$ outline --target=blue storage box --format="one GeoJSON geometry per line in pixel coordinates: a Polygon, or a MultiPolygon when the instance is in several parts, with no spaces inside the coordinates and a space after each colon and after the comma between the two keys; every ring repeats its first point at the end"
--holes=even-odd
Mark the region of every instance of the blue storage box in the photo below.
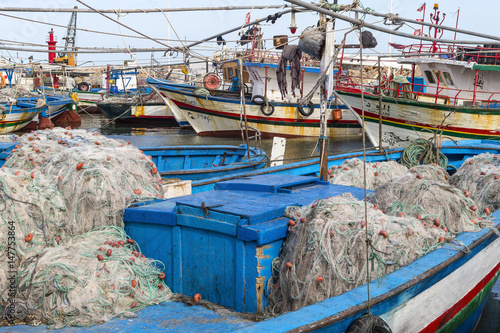
{"type": "Polygon", "coordinates": [[[261,313],[267,304],[266,293],[267,280],[271,277],[272,261],[277,256],[288,231],[288,219],[283,216],[286,207],[307,205],[316,200],[348,192],[361,199],[365,192],[361,189],[330,184],[315,177],[280,175],[264,175],[237,179],[216,184],[215,190],[142,206],[128,208],[125,212],[125,228],[130,237],[138,243],[146,256],[162,261],[165,265],[166,283],[174,292],[189,295],[200,293],[203,298],[241,312],[261,313]]]}

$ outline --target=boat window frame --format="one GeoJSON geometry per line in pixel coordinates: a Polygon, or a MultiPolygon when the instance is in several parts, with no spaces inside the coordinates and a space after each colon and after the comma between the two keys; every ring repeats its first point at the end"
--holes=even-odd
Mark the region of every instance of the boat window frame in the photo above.
{"type": "Polygon", "coordinates": [[[437,81],[433,74],[431,70],[424,70],[424,73],[429,84],[436,84],[437,81]]]}
{"type": "Polygon", "coordinates": [[[454,86],[454,82],[452,78],[450,73],[446,72],[442,72],[443,78],[444,78],[444,82],[446,82],[446,84],[450,86],[454,86]]]}

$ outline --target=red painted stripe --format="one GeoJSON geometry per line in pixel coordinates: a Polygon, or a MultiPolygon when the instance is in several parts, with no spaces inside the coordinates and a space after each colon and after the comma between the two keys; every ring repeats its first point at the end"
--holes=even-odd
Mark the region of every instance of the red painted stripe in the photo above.
{"type": "MultiPolygon", "coordinates": [[[[247,119],[280,122],[289,123],[320,123],[320,120],[312,119],[285,118],[271,117],[261,117],[257,116],[247,115],[247,119]]],[[[175,100],[172,99],[177,106],[184,108],[194,109],[198,111],[209,113],[215,116],[219,115],[223,115],[231,117],[239,120],[239,114],[232,113],[212,110],[198,107],[175,100]]],[[[358,120],[337,120],[339,121],[332,120],[328,120],[327,123],[334,123],[339,124],[343,123],[348,124],[358,124],[358,120]]]]}
{"type": "Polygon", "coordinates": [[[434,332],[443,326],[462,310],[467,304],[471,302],[473,298],[477,296],[482,289],[489,283],[500,269],[500,262],[471,290],[448,310],[438,317],[426,327],[419,332],[434,332]]]}
{"type": "MultiPolygon", "coordinates": [[[[490,136],[500,135],[500,131],[484,130],[473,128],[466,128],[450,126],[447,126],[445,130],[448,131],[453,131],[462,132],[468,134],[480,134],[490,136]]],[[[439,127],[427,124],[414,122],[406,122],[400,119],[391,117],[384,116],[382,120],[392,121],[401,124],[409,126],[421,126],[436,129],[439,127]]],[[[365,116],[374,118],[378,119],[380,115],[365,110],[365,116]]],[[[361,109],[352,107],[361,117],[361,109]]]]}

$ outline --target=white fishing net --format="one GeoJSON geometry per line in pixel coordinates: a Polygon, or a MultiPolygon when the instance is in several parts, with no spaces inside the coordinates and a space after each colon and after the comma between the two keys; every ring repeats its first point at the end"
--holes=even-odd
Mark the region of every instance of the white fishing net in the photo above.
{"type": "Polygon", "coordinates": [[[407,265],[419,257],[434,249],[439,243],[450,239],[446,232],[439,228],[425,227],[421,221],[409,216],[389,216],[367,203],[368,231],[371,247],[369,259],[367,263],[366,247],[364,201],[357,200],[349,193],[323,200],[319,200],[302,208],[287,208],[287,214],[293,222],[282,248],[280,257],[273,261],[273,278],[269,279],[267,313],[273,315],[295,310],[343,293],[368,282],[366,269],[368,264],[371,280],[384,276],[403,266],[407,265]]]}
{"type": "Polygon", "coordinates": [[[462,232],[479,230],[477,225],[480,220],[476,204],[459,189],[449,184],[447,180],[441,181],[442,175],[446,176],[445,170],[437,166],[418,166],[413,168],[405,175],[394,179],[376,188],[373,194],[367,200],[376,205],[388,215],[406,215],[414,217],[429,225],[444,228],[452,234],[457,234],[462,232]],[[419,169],[423,173],[418,173],[419,169]]]}
{"type": "Polygon", "coordinates": [[[484,153],[467,159],[457,171],[450,179],[451,183],[460,189],[474,201],[478,207],[478,211],[487,215],[500,208],[500,155],[496,154],[484,153]]]}
{"type": "MultiPolygon", "coordinates": [[[[345,160],[340,166],[333,166],[329,169],[330,183],[334,184],[358,187],[364,188],[364,172],[363,161],[357,158],[345,160]]],[[[386,162],[366,163],[366,189],[373,189],[395,177],[401,176],[406,173],[407,168],[394,161],[388,161],[386,162]]]]}
{"type": "MultiPolygon", "coordinates": [[[[26,304],[32,313],[28,323],[42,322],[59,327],[70,325],[91,325],[108,320],[114,316],[129,311],[136,311],[144,306],[165,300],[168,292],[164,286],[158,287],[157,279],[161,266],[150,260],[129,261],[134,245],[111,249],[114,256],[104,258],[109,274],[98,273],[102,276],[96,280],[95,273],[103,269],[102,264],[96,256],[99,246],[106,241],[126,241],[122,216],[123,209],[135,202],[142,202],[162,198],[162,182],[154,163],[138,149],[123,141],[110,139],[87,131],[56,128],[12,137],[19,144],[0,171],[0,249],[9,255],[0,256],[0,269],[9,266],[10,270],[19,273],[19,290],[16,297],[26,304]],[[140,284],[140,295],[132,297],[122,284],[133,279],[140,284]]],[[[5,291],[9,285],[3,269],[0,275],[0,287],[5,291]]],[[[8,298],[8,293],[4,292],[1,297],[4,306],[8,298]]]]}

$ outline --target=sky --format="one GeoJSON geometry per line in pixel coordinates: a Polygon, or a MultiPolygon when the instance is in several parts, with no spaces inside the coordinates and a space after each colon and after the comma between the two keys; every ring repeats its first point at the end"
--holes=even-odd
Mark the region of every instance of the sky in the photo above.
{"type": "MultiPolygon", "coordinates": [[[[174,29],[169,29],[167,18],[162,13],[132,14],[124,15],[119,18],[121,22],[151,37],[158,38],[169,38],[175,41],[165,43],[176,46],[180,45],[177,36],[182,40],[195,41],[243,25],[248,11],[252,20],[259,19],[275,13],[280,10],[276,9],[258,10],[247,10],[188,12],[173,12],[167,16],[174,29]]],[[[455,27],[459,7],[459,28],[488,34],[496,35],[500,24],[497,13],[500,6],[499,0],[490,0],[478,2],[459,0],[446,0],[438,2],[440,11],[447,14],[443,25],[455,27]]],[[[201,7],[279,5],[291,4],[284,1],[272,0],[191,0],[184,1],[174,0],[109,0],[105,1],[89,0],[81,0],[86,4],[97,9],[112,9],[201,7]]],[[[28,22],[1,16],[2,28],[1,39],[46,45],[46,39],[51,26],[28,22]]],[[[111,47],[124,48],[126,44],[131,47],[164,47],[149,40],[115,36],[109,36],[81,31],[76,32],[76,46],[81,47],[111,47]]],[[[416,10],[425,2],[402,0],[383,1],[377,0],[364,0],[361,5],[382,13],[390,12],[397,13],[402,17],[421,20],[423,13],[416,10]]],[[[298,36],[302,30],[317,23],[318,17],[316,13],[297,13],[297,31],[295,35],[290,34],[290,16],[286,15],[277,20],[275,24],[268,23],[261,26],[265,38],[270,38],[274,35],[298,36]]],[[[76,27],[115,33],[135,35],[136,34],[97,14],[78,13],[76,27]]],[[[5,0],[0,2],[0,7],[72,8],[76,6],[86,8],[75,0],[29,0],[17,1],[5,0]]],[[[103,55],[79,54],[78,63],[85,66],[93,65],[120,64],[132,57],[127,54],[107,54],[103,55]]],[[[71,13],[47,13],[5,12],[1,13],[59,25],[68,25],[71,13]]],[[[1,50],[0,56],[9,59],[25,59],[32,54],[35,61],[47,62],[47,54],[1,50]]],[[[380,32],[372,31],[379,44],[374,52],[388,52],[388,35],[380,32]]],[[[209,57],[218,47],[213,40],[194,49],[209,57]]],[[[143,65],[149,65],[151,61],[151,53],[141,53],[136,55],[136,59],[143,65]]],[[[337,35],[337,42],[350,25],[339,21],[335,27],[340,30],[337,35]]],[[[66,29],[59,27],[53,27],[59,41],[58,45],[62,44],[66,29]]],[[[390,40],[394,43],[404,44],[419,43],[393,35],[390,40]]],[[[367,16],[366,22],[373,23],[386,27],[378,17],[367,16]]],[[[481,41],[478,37],[459,35],[457,39],[472,41],[481,41]]],[[[167,58],[157,51],[154,56],[157,61],[166,64],[167,58]]],[[[426,21],[428,21],[434,2],[427,2],[426,11],[426,21]]],[[[227,42],[239,39],[236,32],[224,37],[227,42]]],[[[414,33],[410,27],[402,26],[400,32],[414,33]]],[[[443,38],[453,39],[454,33],[445,31],[443,38]]],[[[355,43],[354,35],[347,42],[355,43]]],[[[183,61],[180,56],[171,62],[183,61]]],[[[107,14],[116,20],[117,14],[107,14]]],[[[229,48],[235,47],[235,43],[228,43],[229,48]]],[[[266,46],[271,46],[273,41],[268,41],[266,46]]],[[[424,28],[424,32],[428,33],[428,28],[424,28]]]]}

